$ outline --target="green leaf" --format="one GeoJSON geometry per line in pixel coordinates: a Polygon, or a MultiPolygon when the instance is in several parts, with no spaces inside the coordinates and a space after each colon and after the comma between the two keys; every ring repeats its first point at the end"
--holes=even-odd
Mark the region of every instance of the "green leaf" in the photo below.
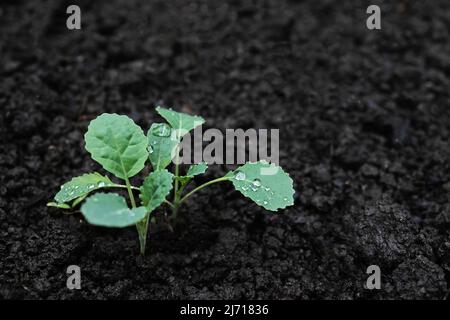
{"type": "Polygon", "coordinates": [[[205,173],[208,167],[207,163],[203,162],[196,164],[190,166],[186,175],[188,177],[192,178],[197,175],[205,173]]]}
{"type": "Polygon", "coordinates": [[[191,165],[189,168],[185,176],[181,176],[177,177],[178,181],[180,181],[183,186],[187,185],[194,176],[205,173],[207,169],[208,165],[204,162],[200,162],[202,163],[191,165]]]}
{"type": "Polygon", "coordinates": [[[263,160],[255,163],[247,163],[236,170],[229,176],[236,190],[240,191],[243,195],[249,198],[259,205],[268,210],[275,211],[294,204],[293,197],[294,192],[293,185],[293,180],[280,168],[263,160]]]}
{"type": "Polygon", "coordinates": [[[63,203],[50,202],[46,204],[48,205],[46,206],[50,207],[54,207],[62,209],[71,209],[71,206],[67,204],[63,203]]]}
{"type": "Polygon", "coordinates": [[[164,123],[153,123],[147,134],[148,142],[148,148],[150,161],[155,171],[166,168],[170,163],[175,155],[175,150],[180,141],[176,136],[175,132],[168,124],[164,123]]]}
{"type": "Polygon", "coordinates": [[[126,116],[114,114],[102,114],[91,122],[89,126],[88,131],[85,135],[86,147],[87,151],[91,153],[92,158],[101,164],[104,169],[112,173],[122,179],[126,179],[135,175],[143,169],[148,156],[147,146],[148,142],[141,128],[134,123],[131,119],[126,116]]]}
{"type": "Polygon", "coordinates": [[[173,174],[165,169],[154,171],[148,175],[140,189],[141,191],[141,196],[142,204],[147,208],[148,212],[152,211],[164,202],[165,199],[170,192],[172,187],[173,174]]]}
{"type": "Polygon", "coordinates": [[[89,173],[73,178],[68,182],[62,185],[60,191],[56,194],[54,199],[58,203],[66,203],[78,198],[83,197],[95,190],[114,185],[114,184],[107,176],[103,176],[98,173],[94,172],[95,173],[89,173]]]}
{"type": "Polygon", "coordinates": [[[196,127],[203,124],[206,121],[201,117],[197,116],[193,116],[160,107],[157,107],[156,110],[176,131],[178,139],[196,127]]]}
{"type": "Polygon", "coordinates": [[[89,223],[95,225],[107,227],[125,227],[133,225],[145,218],[147,211],[145,207],[141,207],[130,209],[128,207],[125,199],[117,194],[111,193],[97,193],[97,194],[90,196],[82,206],[81,211],[84,216],[89,223]]]}

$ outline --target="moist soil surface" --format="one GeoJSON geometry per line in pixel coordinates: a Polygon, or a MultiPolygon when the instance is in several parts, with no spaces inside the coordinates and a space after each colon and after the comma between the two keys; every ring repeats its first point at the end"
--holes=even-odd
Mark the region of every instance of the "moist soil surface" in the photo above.
{"type": "MultiPolygon", "coordinates": [[[[381,5],[382,30],[366,29],[366,7],[376,1],[182,1],[2,1],[0,8],[0,297],[7,299],[239,299],[446,299],[450,277],[450,152],[449,141],[450,119],[450,4],[447,0],[377,2],[381,5]],[[206,117],[206,128],[271,128],[280,130],[280,164],[293,178],[296,191],[294,206],[276,213],[267,212],[234,190],[231,184],[217,184],[194,195],[180,213],[180,218],[173,234],[160,222],[151,226],[146,257],[139,256],[136,228],[108,229],[88,225],[80,213],[45,207],[64,182],[77,175],[94,170],[105,173],[85,152],[83,136],[90,121],[103,112],[127,114],[146,130],[159,118],[153,108],[159,104],[206,117]],[[82,12],[82,30],[69,31],[66,27],[66,7],[78,3],[82,12]],[[82,290],[67,290],[67,266],[76,265],[81,267],[82,290]],[[379,265],[381,272],[381,290],[365,290],[369,265],[379,265]]],[[[195,179],[194,186],[223,174],[235,166],[211,165],[205,176],[195,179]]],[[[132,181],[139,186],[142,174],[132,181]]]]}

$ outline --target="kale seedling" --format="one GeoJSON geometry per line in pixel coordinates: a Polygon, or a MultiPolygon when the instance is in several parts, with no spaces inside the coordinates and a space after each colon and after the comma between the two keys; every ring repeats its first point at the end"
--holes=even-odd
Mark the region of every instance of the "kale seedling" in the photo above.
{"type": "Polygon", "coordinates": [[[153,123],[146,136],[140,127],[126,116],[114,114],[102,114],[91,122],[85,135],[86,149],[91,155],[104,169],[124,182],[120,183],[114,182],[108,177],[95,172],[81,175],[64,184],[54,198],[55,202],[48,203],[48,205],[69,210],[84,201],[81,207],[81,212],[89,223],[94,225],[119,228],[136,225],[139,237],[141,255],[145,252],[147,233],[152,212],[162,204],[168,205],[172,211],[171,219],[175,219],[179,208],[193,194],[206,187],[215,183],[230,181],[236,189],[259,205],[268,210],[274,211],[293,204],[293,180],[280,168],[263,160],[253,163],[249,162],[222,177],[212,180],[194,188],[190,192],[184,193],[185,189],[195,176],[204,173],[207,169],[207,163],[192,164],[184,175],[180,175],[179,152],[182,136],[205,122],[203,118],[180,113],[157,106],[156,110],[168,123],[153,123]],[[140,187],[132,186],[129,179],[143,170],[149,159],[153,170],[144,180],[140,187]],[[124,197],[114,193],[96,192],[116,188],[122,188],[127,190],[131,207],[129,207],[124,197]],[[166,169],[175,157],[174,175],[166,169]],[[261,174],[266,170],[275,169],[272,175],[261,174]],[[173,188],[173,201],[167,199],[173,188]],[[134,192],[139,192],[138,203],[134,192]]]}

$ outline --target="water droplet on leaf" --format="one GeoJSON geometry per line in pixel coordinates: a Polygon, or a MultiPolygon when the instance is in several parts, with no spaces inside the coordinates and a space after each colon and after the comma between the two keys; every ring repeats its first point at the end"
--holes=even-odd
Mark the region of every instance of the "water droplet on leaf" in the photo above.
{"type": "Polygon", "coordinates": [[[154,136],[163,137],[167,137],[171,135],[171,129],[169,125],[164,123],[159,123],[161,124],[155,124],[152,129],[152,133],[154,136]]]}
{"type": "Polygon", "coordinates": [[[261,181],[258,179],[254,179],[252,182],[253,186],[257,188],[259,188],[261,185],[261,181]]]}
{"type": "Polygon", "coordinates": [[[239,171],[238,170],[235,174],[234,178],[237,180],[245,180],[246,176],[244,172],[239,171]]]}

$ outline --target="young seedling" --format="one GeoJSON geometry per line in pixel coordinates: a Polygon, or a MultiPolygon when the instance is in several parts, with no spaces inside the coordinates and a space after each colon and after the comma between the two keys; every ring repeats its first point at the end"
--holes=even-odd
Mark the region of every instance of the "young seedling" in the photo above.
{"type": "Polygon", "coordinates": [[[110,178],[95,172],[81,175],[64,184],[54,198],[48,205],[64,209],[71,209],[84,201],[80,210],[87,221],[91,224],[99,226],[119,228],[136,225],[139,237],[141,255],[145,253],[147,233],[151,215],[162,204],[168,205],[172,211],[171,219],[175,220],[180,205],[186,202],[193,194],[210,185],[220,182],[231,182],[236,190],[266,209],[273,211],[293,205],[293,181],[281,168],[264,160],[247,163],[222,177],[207,182],[186,193],[183,192],[195,176],[204,173],[208,167],[206,163],[192,164],[184,175],[180,175],[179,150],[182,138],[185,134],[204,123],[204,118],[181,113],[168,109],[157,107],[156,110],[168,123],[153,123],[146,136],[140,127],[126,116],[114,114],[102,114],[91,122],[85,135],[86,149],[91,155],[104,169],[120,179],[122,183],[113,182],[110,178]],[[129,180],[143,170],[148,160],[154,170],[144,180],[140,187],[132,186],[129,180]],[[127,190],[131,209],[124,197],[114,193],[95,192],[121,188],[127,190]],[[174,161],[174,174],[165,169],[174,161]],[[167,199],[173,188],[173,201],[167,199]],[[135,198],[135,192],[139,194],[139,198],[135,198]]]}

